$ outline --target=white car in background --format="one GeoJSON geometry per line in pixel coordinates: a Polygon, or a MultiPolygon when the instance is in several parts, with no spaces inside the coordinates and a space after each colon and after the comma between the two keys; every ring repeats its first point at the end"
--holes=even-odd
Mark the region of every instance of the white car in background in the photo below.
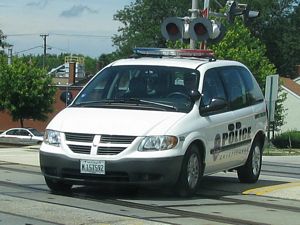
{"type": "Polygon", "coordinates": [[[12,128],[8,130],[7,130],[0,134],[0,143],[13,144],[24,145],[28,145],[41,144],[43,140],[43,134],[34,128],[12,128]]]}

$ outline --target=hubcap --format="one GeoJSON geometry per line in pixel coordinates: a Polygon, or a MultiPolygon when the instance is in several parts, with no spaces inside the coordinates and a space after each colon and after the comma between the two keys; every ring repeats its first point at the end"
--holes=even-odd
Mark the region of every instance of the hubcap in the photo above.
{"type": "Polygon", "coordinates": [[[255,176],[258,175],[259,171],[260,171],[261,163],[261,152],[259,147],[257,146],[255,146],[255,148],[253,152],[252,159],[252,167],[253,173],[255,176]]]}
{"type": "Polygon", "coordinates": [[[192,154],[189,159],[187,169],[187,175],[189,187],[193,189],[197,184],[199,177],[199,163],[198,158],[196,154],[192,154]]]}

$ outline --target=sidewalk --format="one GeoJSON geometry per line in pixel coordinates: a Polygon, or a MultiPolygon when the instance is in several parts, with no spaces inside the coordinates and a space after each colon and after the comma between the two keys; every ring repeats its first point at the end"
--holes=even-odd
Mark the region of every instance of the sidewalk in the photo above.
{"type": "MultiPolygon", "coordinates": [[[[300,179],[293,179],[292,181],[288,181],[285,183],[279,185],[269,186],[262,187],[248,190],[243,192],[243,194],[248,194],[262,196],[268,196],[287,199],[300,200],[300,179]]],[[[6,148],[0,147],[0,161],[15,163],[22,164],[26,165],[39,166],[39,145],[35,146],[19,147],[14,147],[6,148]]],[[[288,164],[292,164],[296,165],[300,167],[300,156],[263,156],[263,161],[266,162],[281,163],[288,164]]],[[[261,175],[260,179],[264,179],[266,177],[261,175]]]]}
{"type": "Polygon", "coordinates": [[[35,146],[17,147],[0,147],[0,161],[4,161],[6,162],[22,164],[27,165],[38,166],[39,168],[39,145],[35,146]]]}
{"type": "Polygon", "coordinates": [[[263,156],[263,161],[272,162],[281,163],[285,163],[296,164],[300,166],[300,155],[298,156],[263,156]]]}

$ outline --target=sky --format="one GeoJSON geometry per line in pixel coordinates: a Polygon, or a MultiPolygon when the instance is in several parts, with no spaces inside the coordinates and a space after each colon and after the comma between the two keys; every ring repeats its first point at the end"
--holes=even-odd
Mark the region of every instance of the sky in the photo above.
{"type": "Polygon", "coordinates": [[[13,46],[13,55],[32,54],[43,54],[43,38],[39,35],[49,34],[46,39],[47,41],[47,53],[52,54],[68,53],[73,54],[81,54],[95,58],[103,54],[110,53],[116,50],[110,38],[114,35],[118,33],[118,28],[122,26],[121,22],[113,20],[113,16],[118,10],[122,10],[125,6],[130,4],[134,0],[0,0],[0,29],[7,37],[6,41],[13,46]]]}

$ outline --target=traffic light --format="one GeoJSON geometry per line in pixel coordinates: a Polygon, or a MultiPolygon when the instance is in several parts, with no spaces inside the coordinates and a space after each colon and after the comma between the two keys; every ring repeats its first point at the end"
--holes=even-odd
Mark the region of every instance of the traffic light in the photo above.
{"type": "Polygon", "coordinates": [[[226,14],[228,22],[232,24],[233,22],[234,24],[235,17],[239,15],[241,15],[241,11],[239,10],[238,3],[235,1],[227,1],[226,4],[227,9],[225,14],[226,14]]]}
{"type": "Polygon", "coordinates": [[[226,29],[224,25],[219,22],[218,22],[214,20],[212,20],[212,25],[213,31],[211,36],[207,41],[208,44],[214,44],[219,42],[224,38],[226,31],[226,29]]]}
{"type": "Polygon", "coordinates": [[[198,41],[202,41],[207,40],[211,37],[213,36],[213,27],[212,23],[209,19],[203,18],[191,18],[193,19],[187,18],[173,17],[169,17],[165,19],[161,25],[161,32],[164,38],[168,40],[173,40],[186,39],[190,38],[193,40],[198,41]]]}
{"type": "Polygon", "coordinates": [[[183,18],[175,17],[169,17],[165,19],[161,25],[161,32],[164,38],[165,38],[168,40],[175,40],[182,39],[184,36],[184,29],[185,27],[183,18]]]}
{"type": "Polygon", "coordinates": [[[246,24],[251,18],[255,18],[259,16],[259,12],[250,10],[247,4],[239,4],[238,2],[230,0],[228,0],[226,3],[226,12],[225,14],[229,23],[233,23],[236,16],[243,16],[243,19],[246,24]]]}
{"type": "Polygon", "coordinates": [[[205,18],[194,18],[196,19],[192,19],[189,25],[189,34],[191,39],[197,41],[204,41],[210,38],[213,34],[213,28],[212,24],[210,20],[205,18]]]}
{"type": "Polygon", "coordinates": [[[243,11],[243,19],[245,24],[247,24],[250,20],[259,16],[260,14],[260,12],[258,11],[254,11],[250,10],[249,6],[246,6],[244,10],[243,11]]]}

